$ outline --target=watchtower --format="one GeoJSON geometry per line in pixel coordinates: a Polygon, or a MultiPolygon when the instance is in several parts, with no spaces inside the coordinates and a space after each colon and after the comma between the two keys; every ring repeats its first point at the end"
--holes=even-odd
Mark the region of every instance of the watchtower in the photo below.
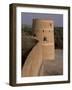
{"type": "Polygon", "coordinates": [[[37,19],[33,19],[33,26],[32,24],[33,27],[32,28],[34,36],[33,38],[32,36],[32,38],[36,39],[34,38],[35,36],[38,41],[38,43],[33,47],[31,51],[27,57],[24,65],[22,71],[22,76],[36,76],[40,74],[42,75],[44,74],[43,70],[44,72],[44,68],[43,67],[41,71],[43,72],[40,73],[40,69],[43,62],[43,60],[54,60],[55,56],[54,41],[54,24],[52,20],[45,20],[37,19]]]}
{"type": "Polygon", "coordinates": [[[47,20],[37,19],[33,19],[33,26],[32,24],[33,27],[32,28],[34,36],[38,39],[40,44],[41,44],[42,52],[42,59],[45,60],[54,60],[55,56],[54,42],[54,22],[51,20],[47,20]]]}

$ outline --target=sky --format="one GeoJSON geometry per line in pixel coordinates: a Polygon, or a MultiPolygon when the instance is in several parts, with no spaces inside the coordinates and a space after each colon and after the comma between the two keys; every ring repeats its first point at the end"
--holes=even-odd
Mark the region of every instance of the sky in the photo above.
{"type": "Polygon", "coordinates": [[[32,26],[32,19],[36,18],[39,19],[50,19],[54,21],[54,25],[57,27],[63,27],[63,15],[61,14],[51,14],[37,13],[26,13],[22,12],[21,15],[21,23],[25,25],[29,25],[32,26]]]}

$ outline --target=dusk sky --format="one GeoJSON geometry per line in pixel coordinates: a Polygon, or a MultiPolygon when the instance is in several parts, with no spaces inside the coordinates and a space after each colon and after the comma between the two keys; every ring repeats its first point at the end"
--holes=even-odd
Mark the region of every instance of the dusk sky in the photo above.
{"type": "Polygon", "coordinates": [[[32,25],[32,19],[36,18],[39,19],[37,18],[42,19],[50,19],[54,21],[54,25],[58,27],[63,27],[63,15],[61,14],[51,14],[37,13],[26,13],[22,12],[21,15],[21,20],[22,24],[27,25],[32,25]]]}

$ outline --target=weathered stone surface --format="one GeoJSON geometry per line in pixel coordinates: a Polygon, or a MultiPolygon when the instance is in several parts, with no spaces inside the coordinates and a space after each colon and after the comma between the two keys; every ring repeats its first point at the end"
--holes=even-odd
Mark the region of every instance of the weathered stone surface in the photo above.
{"type": "Polygon", "coordinates": [[[53,60],[45,60],[43,61],[41,66],[40,69],[39,76],[47,76],[51,75],[49,76],[54,75],[63,75],[63,51],[60,49],[56,49],[55,52],[55,60],[51,61],[53,60]]]}
{"type": "Polygon", "coordinates": [[[40,67],[42,62],[42,53],[41,49],[42,51],[40,43],[37,43],[37,44],[32,50],[28,56],[23,67],[22,72],[22,76],[37,76],[39,72],[40,67]]]}

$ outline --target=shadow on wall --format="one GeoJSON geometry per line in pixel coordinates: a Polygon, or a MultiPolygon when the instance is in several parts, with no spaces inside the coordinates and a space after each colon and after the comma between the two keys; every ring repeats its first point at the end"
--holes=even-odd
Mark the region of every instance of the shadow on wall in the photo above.
{"type": "Polygon", "coordinates": [[[27,35],[21,34],[23,35],[22,38],[22,66],[23,68],[23,64],[24,64],[26,59],[28,55],[32,49],[38,42],[38,40],[34,39],[30,36],[25,36],[27,35]]]}

